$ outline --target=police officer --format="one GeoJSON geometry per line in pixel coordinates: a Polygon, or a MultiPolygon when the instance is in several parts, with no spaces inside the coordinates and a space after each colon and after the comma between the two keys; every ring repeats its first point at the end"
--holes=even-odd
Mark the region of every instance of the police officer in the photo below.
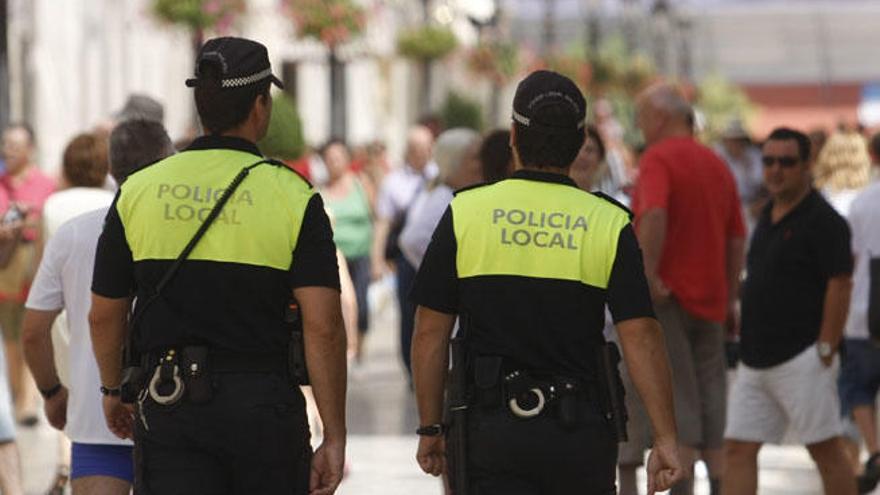
{"type": "Polygon", "coordinates": [[[661,331],[653,313],[638,246],[627,210],[607,200],[579,190],[567,173],[585,139],[586,100],[570,80],[554,72],[536,71],[519,84],[514,100],[511,144],[518,170],[507,180],[459,191],[437,227],[412,290],[418,309],[412,350],[414,378],[421,423],[417,460],[424,472],[437,475],[447,472],[447,454],[463,450],[466,461],[455,458],[450,470],[452,484],[471,494],[614,494],[617,431],[609,418],[622,412],[611,406],[618,387],[616,368],[601,365],[607,348],[602,334],[605,304],[610,307],[633,379],[651,416],[656,441],[648,466],[648,492],[667,490],[681,475],[677,453],[669,370],[661,331]],[[447,369],[447,348],[457,316],[464,341],[466,401],[451,408],[454,416],[466,408],[466,433],[467,447],[447,450],[443,406],[447,369]],[[466,472],[466,483],[455,480],[466,472]]]}
{"type": "Polygon", "coordinates": [[[186,150],[140,171],[127,179],[109,212],[97,251],[90,318],[95,355],[99,365],[106,422],[116,435],[135,439],[137,494],[332,494],[341,479],[344,459],[345,335],[340,311],[338,270],[330,225],[321,200],[307,181],[285,167],[265,162],[255,143],[266,134],[271,112],[270,84],[282,86],[271,70],[266,47],[241,37],[208,40],[198,54],[194,78],[189,80],[205,135],[196,139],[186,150]],[[305,358],[324,428],[322,444],[312,455],[303,395],[290,377],[288,359],[291,330],[292,299],[297,303],[305,337],[305,358]],[[137,298],[132,317],[131,347],[140,356],[145,379],[134,410],[120,401],[121,359],[131,297],[137,298]],[[187,257],[174,264],[233,181],[245,167],[249,170],[187,257]]]}

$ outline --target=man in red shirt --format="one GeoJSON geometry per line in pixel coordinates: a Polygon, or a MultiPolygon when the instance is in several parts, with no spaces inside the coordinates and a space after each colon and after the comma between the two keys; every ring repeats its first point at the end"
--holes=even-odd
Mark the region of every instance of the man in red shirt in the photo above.
{"type": "Polygon", "coordinates": [[[745,231],[734,178],[724,164],[712,151],[695,140],[692,134],[692,109],[679,92],[670,85],[660,84],[648,88],[637,100],[637,124],[643,133],[648,147],[640,161],[640,169],[632,204],[636,219],[637,234],[643,251],[645,270],[658,318],[664,328],[673,371],[676,416],[681,440],[682,463],[692,476],[673,487],[672,494],[689,494],[693,492],[692,467],[700,452],[708,467],[713,495],[720,492],[723,459],[721,450],[725,423],[726,395],[725,322],[729,331],[735,330],[735,311],[739,277],[742,268],[745,231]]]}

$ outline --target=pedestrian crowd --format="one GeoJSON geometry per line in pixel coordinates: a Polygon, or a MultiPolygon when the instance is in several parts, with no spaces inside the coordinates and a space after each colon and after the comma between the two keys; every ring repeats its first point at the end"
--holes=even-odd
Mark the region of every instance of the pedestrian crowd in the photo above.
{"type": "MultiPolygon", "coordinates": [[[[637,98],[637,125],[645,139],[644,149],[630,150],[606,101],[596,101],[583,145],[568,171],[575,185],[631,208],[653,310],[662,327],[671,368],[675,414],[684,479],[672,487],[672,494],[693,494],[694,463],[705,462],[712,494],[754,494],[758,486],[758,452],[764,443],[797,443],[806,447],[817,466],[826,494],[868,493],[880,482],[880,447],[875,406],[880,379],[880,136],[842,127],[819,143],[792,123],[755,140],[740,121],[731,121],[713,147],[702,144],[691,105],[673,85],[655,84],[637,98]]],[[[23,122],[3,129],[0,186],[0,321],[4,343],[0,361],[0,492],[22,494],[15,430],[36,426],[39,393],[49,422],[70,440],[59,441],[59,469],[48,494],[61,494],[70,479],[74,493],[129,493],[134,479],[131,440],[118,438],[105,424],[99,374],[88,324],[96,246],[118,187],[137,171],[178,152],[165,132],[161,103],[137,94],[113,118],[113,124],[74,136],[64,151],[57,181],[40,170],[34,132],[23,122]]],[[[479,183],[502,181],[515,173],[510,132],[501,128],[484,134],[465,128],[441,129],[416,124],[407,133],[405,151],[398,164],[388,158],[381,142],[355,148],[336,136],[288,166],[310,180],[319,193],[331,223],[337,252],[349,367],[361,365],[371,324],[371,286],[393,286],[396,293],[402,371],[412,383],[411,347],[417,309],[409,294],[436,230],[456,192],[479,183]]],[[[619,494],[637,495],[636,473],[653,441],[650,420],[636,393],[632,378],[624,368],[629,439],[620,446],[617,459],[619,494]]],[[[617,340],[609,319],[605,336],[617,340]]]]}

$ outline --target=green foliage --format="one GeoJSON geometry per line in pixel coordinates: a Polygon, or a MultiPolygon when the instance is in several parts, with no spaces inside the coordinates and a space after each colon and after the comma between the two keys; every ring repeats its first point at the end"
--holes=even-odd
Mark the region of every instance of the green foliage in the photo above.
{"type": "Polygon", "coordinates": [[[153,11],[155,15],[166,22],[183,25],[191,29],[201,29],[212,28],[220,24],[229,24],[236,15],[243,13],[246,9],[246,0],[153,0],[153,11]]]}
{"type": "Polygon", "coordinates": [[[267,134],[258,144],[259,148],[266,156],[284,160],[294,160],[299,158],[303,153],[305,146],[301,122],[296,105],[292,98],[285,94],[275,94],[273,98],[273,105],[271,118],[267,134]]]}
{"type": "Polygon", "coordinates": [[[433,61],[444,57],[456,49],[459,41],[450,29],[435,25],[427,25],[403,31],[398,35],[397,44],[398,51],[402,56],[419,61],[433,61]]]}
{"type": "Polygon", "coordinates": [[[754,112],[754,107],[746,94],[738,87],[719,74],[713,74],[704,78],[698,85],[696,105],[705,117],[705,137],[711,140],[715,140],[732,119],[738,119],[743,122],[747,122],[754,112]]]}
{"type": "Polygon", "coordinates": [[[352,0],[283,0],[284,9],[292,19],[296,27],[298,36],[315,38],[331,48],[346,42],[362,33],[366,24],[366,14],[364,8],[352,0]]]}
{"type": "Polygon", "coordinates": [[[445,128],[465,127],[478,131],[482,131],[484,125],[481,105],[475,101],[453,91],[447,94],[447,98],[440,111],[440,117],[445,128]]]}

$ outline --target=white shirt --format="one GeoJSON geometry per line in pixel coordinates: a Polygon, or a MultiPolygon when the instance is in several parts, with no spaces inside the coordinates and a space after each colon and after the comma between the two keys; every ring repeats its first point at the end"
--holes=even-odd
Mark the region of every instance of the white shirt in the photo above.
{"type": "Polygon", "coordinates": [[[401,214],[407,212],[416,196],[425,186],[431,180],[438,175],[438,166],[432,161],[427,164],[421,173],[406,165],[390,173],[384,180],[377,199],[376,213],[379,218],[393,221],[401,214]]]}
{"type": "Polygon", "coordinates": [[[43,210],[44,233],[46,239],[51,238],[61,225],[73,218],[85,213],[109,206],[114,198],[114,193],[103,188],[93,188],[75,187],[53,193],[46,201],[43,210]]]}
{"type": "Polygon", "coordinates": [[[430,190],[424,190],[417,196],[412,205],[407,216],[407,220],[398,240],[398,244],[407,260],[416,268],[420,266],[437,225],[453,198],[453,192],[451,188],[442,184],[430,190]]]}
{"type": "Polygon", "coordinates": [[[66,432],[71,440],[78,443],[97,444],[132,445],[127,441],[120,440],[107,429],[102,408],[102,399],[99,389],[100,383],[97,365],[92,350],[88,320],[91,298],[91,283],[96,247],[108,209],[104,208],[79,216],[62,225],[49,240],[26,303],[28,309],[47,311],[66,309],[70,333],[68,399],[66,432]]]}
{"type": "Polygon", "coordinates": [[[880,182],[875,181],[861,192],[851,204],[848,220],[852,231],[852,246],[856,262],[853,278],[854,282],[848,319],[845,330],[845,337],[855,339],[868,339],[868,309],[870,286],[870,258],[880,258],[880,182]]]}

